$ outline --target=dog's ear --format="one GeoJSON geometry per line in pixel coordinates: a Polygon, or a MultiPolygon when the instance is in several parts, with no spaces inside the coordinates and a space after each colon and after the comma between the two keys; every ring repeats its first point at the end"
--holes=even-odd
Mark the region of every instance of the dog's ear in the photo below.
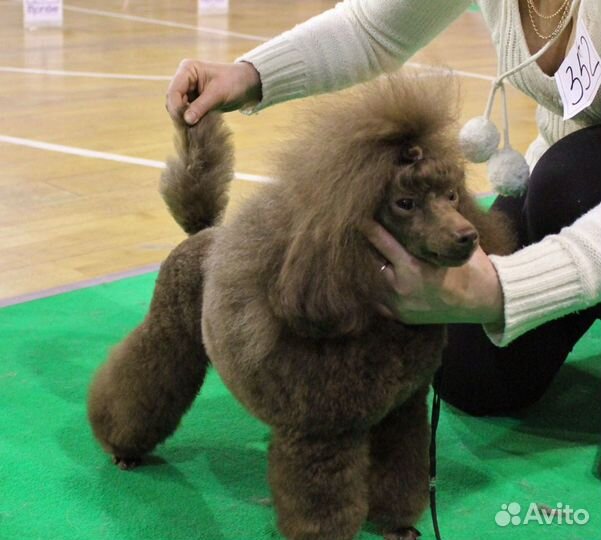
{"type": "Polygon", "coordinates": [[[485,210],[482,206],[466,188],[459,189],[459,212],[474,225],[478,232],[482,249],[488,254],[493,254],[504,255],[512,253],[517,247],[517,236],[508,218],[502,212],[494,210],[485,210]]]}
{"type": "Polygon", "coordinates": [[[368,243],[359,232],[351,233],[344,239],[329,239],[317,238],[318,233],[308,230],[303,234],[298,234],[289,246],[282,266],[270,293],[270,301],[277,316],[285,320],[297,334],[317,338],[358,334],[367,327],[374,313],[373,296],[378,278],[375,260],[370,254],[368,243]]]}

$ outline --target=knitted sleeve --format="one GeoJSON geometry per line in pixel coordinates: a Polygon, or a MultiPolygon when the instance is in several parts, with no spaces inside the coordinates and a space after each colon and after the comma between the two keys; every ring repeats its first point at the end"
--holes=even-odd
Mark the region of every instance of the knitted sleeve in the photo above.
{"type": "Polygon", "coordinates": [[[489,338],[499,346],[504,346],[529,330],[562,316],[601,303],[601,204],[591,210],[558,234],[548,236],[538,243],[529,246],[509,256],[490,256],[498,274],[503,288],[505,320],[503,328],[484,326],[489,338]]]}
{"type": "Polygon", "coordinates": [[[250,113],[277,103],[292,99],[340,89],[369,79],[383,72],[394,70],[437,35],[468,7],[470,0],[345,0],[329,10],[270,40],[236,60],[252,63],[261,76],[263,99],[250,113]]]}

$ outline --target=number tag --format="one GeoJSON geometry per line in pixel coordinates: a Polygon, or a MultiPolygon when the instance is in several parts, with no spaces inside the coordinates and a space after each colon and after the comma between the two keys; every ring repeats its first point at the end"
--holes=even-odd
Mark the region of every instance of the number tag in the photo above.
{"type": "Polygon", "coordinates": [[[594,99],[601,84],[601,59],[582,20],[579,18],[577,25],[577,34],[573,45],[555,75],[556,82],[563,104],[563,120],[571,118],[589,106],[594,99]]]}

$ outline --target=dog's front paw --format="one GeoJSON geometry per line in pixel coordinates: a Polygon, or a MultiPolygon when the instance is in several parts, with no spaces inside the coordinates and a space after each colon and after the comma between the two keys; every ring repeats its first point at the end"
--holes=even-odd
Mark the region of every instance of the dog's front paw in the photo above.
{"type": "Polygon", "coordinates": [[[395,531],[384,534],[384,540],[416,540],[421,537],[421,533],[417,529],[413,527],[404,528],[395,530],[395,531]]]}
{"type": "Polygon", "coordinates": [[[113,463],[122,470],[131,470],[135,468],[141,464],[141,458],[135,457],[121,457],[113,454],[113,463]]]}

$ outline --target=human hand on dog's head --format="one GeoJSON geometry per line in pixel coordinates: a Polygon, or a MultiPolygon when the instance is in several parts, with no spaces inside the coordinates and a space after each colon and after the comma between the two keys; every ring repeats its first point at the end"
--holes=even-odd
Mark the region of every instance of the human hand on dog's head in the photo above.
{"type": "Polygon", "coordinates": [[[374,220],[363,224],[362,231],[369,241],[389,264],[383,265],[382,270],[390,287],[385,299],[377,298],[381,312],[406,324],[470,323],[493,324],[503,324],[503,294],[497,274],[489,258],[479,246],[468,261],[461,266],[449,267],[437,266],[419,259],[407,252],[387,230],[374,220]]]}
{"type": "Polygon", "coordinates": [[[219,110],[224,112],[233,111],[261,101],[261,85],[260,76],[252,64],[245,62],[230,64],[211,63],[185,59],[181,62],[168,88],[166,98],[166,108],[172,119],[177,121],[180,117],[181,111],[185,109],[184,119],[190,125],[194,125],[208,112],[212,110],[219,110]]]}

